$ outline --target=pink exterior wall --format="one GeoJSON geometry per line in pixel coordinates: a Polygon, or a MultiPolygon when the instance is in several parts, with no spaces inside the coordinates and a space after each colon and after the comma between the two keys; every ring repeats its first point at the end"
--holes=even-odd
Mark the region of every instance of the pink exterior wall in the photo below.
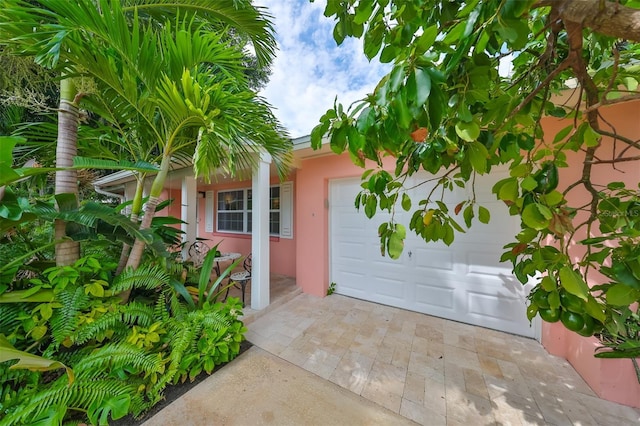
{"type": "MultiPolygon", "coordinates": [[[[229,252],[237,252],[245,254],[251,253],[251,235],[215,231],[216,203],[217,192],[223,190],[251,188],[252,182],[248,180],[239,182],[215,183],[208,185],[198,184],[197,192],[214,191],[214,232],[205,232],[205,201],[200,197],[198,205],[198,237],[206,240],[207,244],[212,247],[220,242],[219,250],[229,252]]],[[[296,236],[296,229],[294,222],[293,239],[288,239],[277,237],[270,237],[270,272],[294,277],[296,272],[296,254],[295,250],[296,236]]],[[[167,197],[175,199],[169,210],[169,214],[179,218],[181,214],[181,189],[167,190],[167,197]]],[[[295,217],[296,202],[295,195],[296,185],[294,172],[287,180],[294,182],[294,195],[293,204],[295,217]]],[[[276,184],[280,181],[276,178],[272,178],[271,184],[276,184]]]]}
{"type": "MultiPolygon", "coordinates": [[[[329,283],[329,245],[328,240],[329,232],[328,189],[330,180],[334,179],[359,176],[366,170],[353,165],[348,155],[330,155],[304,160],[297,174],[295,223],[298,234],[296,249],[297,261],[296,273],[297,283],[305,292],[318,296],[325,296],[329,283]]],[[[394,160],[389,158],[386,164],[393,168],[394,160]]]]}
{"type": "MultiPolygon", "coordinates": [[[[552,354],[566,358],[599,396],[605,399],[640,408],[640,386],[631,360],[597,359],[593,355],[598,343],[595,338],[586,338],[565,329],[562,325],[543,323],[542,342],[546,349],[552,354]]],[[[611,106],[601,111],[606,119],[614,126],[619,134],[640,136],[640,102],[633,103],[611,106]]],[[[640,181],[640,169],[635,162],[622,162],[613,167],[609,164],[593,165],[592,176],[594,182],[605,185],[614,181],[623,181],[631,188],[636,187],[640,181]]],[[[582,169],[583,155],[574,154],[568,157],[569,168],[561,169],[560,185],[565,186],[579,179],[582,169]]],[[[546,133],[552,135],[570,123],[566,121],[550,118],[545,120],[544,127],[546,133]]],[[[568,193],[568,200],[571,205],[581,205],[580,200],[587,200],[587,191],[580,187],[568,193]]],[[[601,283],[604,277],[600,276],[591,276],[590,285],[601,283]]],[[[575,258],[581,257],[583,253],[576,250],[572,253],[575,258]]],[[[639,154],[630,150],[625,156],[630,157],[639,154]]],[[[626,146],[618,142],[617,153],[626,146]]],[[[578,241],[585,237],[584,233],[575,236],[578,241]]],[[[613,158],[613,151],[603,158],[613,158]]],[[[605,140],[604,143],[614,146],[611,140],[605,140]]],[[[603,153],[598,152],[602,159],[603,153]]]]}

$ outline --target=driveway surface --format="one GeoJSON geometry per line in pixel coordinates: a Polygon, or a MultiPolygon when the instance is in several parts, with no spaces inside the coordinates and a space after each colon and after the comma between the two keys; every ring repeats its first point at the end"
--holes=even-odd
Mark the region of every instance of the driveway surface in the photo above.
{"type": "Polygon", "coordinates": [[[255,318],[247,318],[249,331],[246,336],[255,346],[146,422],[145,426],[162,425],[272,424],[323,425],[409,424],[438,425],[640,425],[640,411],[600,399],[565,360],[548,354],[537,341],[338,295],[320,298],[300,293],[286,303],[255,318]]]}

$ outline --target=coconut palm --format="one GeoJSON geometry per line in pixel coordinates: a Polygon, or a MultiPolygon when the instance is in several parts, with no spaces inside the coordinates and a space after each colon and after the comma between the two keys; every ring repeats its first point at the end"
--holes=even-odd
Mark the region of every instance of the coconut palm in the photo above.
{"type": "MultiPolygon", "coordinates": [[[[118,129],[122,146],[126,147],[131,160],[151,160],[150,153],[158,153],[159,170],[155,177],[141,227],[148,228],[173,159],[180,155],[191,155],[197,175],[208,176],[214,168],[225,167],[232,172],[240,167],[253,165],[250,152],[263,149],[270,153],[283,173],[288,159],[289,146],[280,127],[266,103],[249,90],[241,65],[242,54],[225,43],[221,34],[206,30],[219,29],[222,22],[250,38],[261,64],[268,65],[273,57],[275,45],[269,17],[248,1],[168,0],[43,0],[28,2],[21,0],[0,0],[0,38],[20,53],[35,55],[37,61],[50,67],[57,67],[62,74],[57,166],[69,166],[73,160],[77,143],[78,108],[80,103],[97,112],[118,129]],[[91,77],[93,84],[86,84],[83,76],[91,77]]],[[[75,193],[75,179],[69,174],[60,176],[56,183],[60,191],[75,193]]],[[[127,266],[137,267],[144,249],[145,241],[137,240],[127,266]]],[[[58,264],[73,262],[76,252],[59,252],[58,264]]],[[[142,194],[140,189],[133,204],[134,214],[140,211],[142,194]]],[[[139,183],[145,177],[144,172],[139,175],[139,183]]]]}

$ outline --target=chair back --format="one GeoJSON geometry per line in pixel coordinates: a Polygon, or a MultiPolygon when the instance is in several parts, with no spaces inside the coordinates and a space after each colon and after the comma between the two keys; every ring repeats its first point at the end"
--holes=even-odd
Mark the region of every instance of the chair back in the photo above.
{"type": "Polygon", "coordinates": [[[190,245],[188,252],[189,259],[193,262],[194,266],[201,266],[207,253],[211,248],[205,243],[201,241],[197,241],[190,245]]]}
{"type": "Polygon", "coordinates": [[[252,258],[252,254],[250,253],[245,259],[243,263],[243,268],[244,266],[245,271],[247,271],[249,277],[251,276],[252,258]]]}

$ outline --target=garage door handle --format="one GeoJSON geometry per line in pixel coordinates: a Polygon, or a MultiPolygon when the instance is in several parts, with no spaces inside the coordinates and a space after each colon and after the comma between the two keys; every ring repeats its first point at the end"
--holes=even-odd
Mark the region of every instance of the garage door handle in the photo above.
{"type": "Polygon", "coordinates": [[[410,250],[408,253],[409,258],[411,258],[412,254],[412,253],[410,250]]]}

